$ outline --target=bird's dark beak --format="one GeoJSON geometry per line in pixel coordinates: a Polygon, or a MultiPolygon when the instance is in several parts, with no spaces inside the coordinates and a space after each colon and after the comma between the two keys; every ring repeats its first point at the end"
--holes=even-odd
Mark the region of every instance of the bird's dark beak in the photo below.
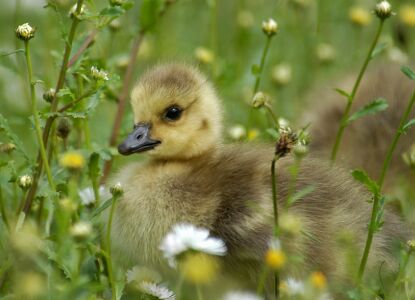
{"type": "Polygon", "coordinates": [[[141,152],[152,149],[162,142],[155,140],[150,138],[150,124],[144,124],[140,123],[140,124],[135,125],[133,132],[129,134],[127,138],[118,146],[118,152],[123,155],[129,155],[135,153],[141,152]]]}

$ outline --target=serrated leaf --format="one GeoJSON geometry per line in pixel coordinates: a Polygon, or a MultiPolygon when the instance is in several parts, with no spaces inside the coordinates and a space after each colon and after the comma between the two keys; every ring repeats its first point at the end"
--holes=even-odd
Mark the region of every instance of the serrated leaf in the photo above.
{"type": "Polygon", "coordinates": [[[409,79],[414,80],[415,80],[415,71],[413,71],[410,67],[406,66],[402,66],[401,69],[401,70],[409,79]]]}
{"type": "Polygon", "coordinates": [[[65,96],[69,96],[72,100],[75,99],[75,96],[69,88],[61,88],[56,95],[57,97],[61,98],[65,96]]]}
{"type": "Polygon", "coordinates": [[[348,93],[345,91],[339,88],[335,88],[335,91],[341,95],[342,96],[346,97],[348,100],[350,97],[349,93],[348,93]]]}
{"type": "Polygon", "coordinates": [[[367,174],[365,171],[361,170],[353,170],[352,173],[352,177],[353,175],[354,179],[360,182],[366,186],[366,188],[374,194],[377,195],[379,192],[379,186],[376,181],[372,180],[367,174]]]}
{"type": "Polygon", "coordinates": [[[287,201],[287,206],[289,207],[295,203],[297,201],[304,198],[306,196],[315,190],[315,187],[313,186],[308,186],[300,190],[290,197],[287,201]]]}
{"type": "Polygon", "coordinates": [[[24,157],[31,165],[31,160],[30,158],[24,149],[24,146],[22,142],[18,137],[16,134],[14,134],[10,127],[6,118],[1,114],[0,115],[0,131],[3,130],[12,143],[16,146],[16,148],[24,157]]]}
{"type": "Polygon", "coordinates": [[[361,108],[360,110],[356,112],[351,116],[349,118],[347,121],[348,123],[356,120],[367,115],[374,114],[384,110],[388,108],[388,104],[385,98],[379,98],[361,108]]]}
{"type": "Polygon", "coordinates": [[[371,59],[372,59],[382,53],[388,46],[388,44],[386,43],[380,43],[380,44],[376,46],[376,47],[373,51],[371,55],[371,59]]]}
{"type": "Polygon", "coordinates": [[[65,117],[73,119],[85,119],[88,115],[88,111],[82,112],[70,112],[66,111],[68,112],[56,112],[40,113],[39,115],[41,119],[56,118],[61,117],[65,117]]]}
{"type": "Polygon", "coordinates": [[[413,126],[415,125],[415,118],[413,119],[412,119],[405,124],[402,129],[403,133],[404,132],[408,131],[406,130],[413,126]]]}

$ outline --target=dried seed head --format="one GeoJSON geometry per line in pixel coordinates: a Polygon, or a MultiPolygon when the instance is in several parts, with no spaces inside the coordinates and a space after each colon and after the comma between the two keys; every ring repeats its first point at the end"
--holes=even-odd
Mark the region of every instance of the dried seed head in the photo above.
{"type": "Polygon", "coordinates": [[[111,187],[110,188],[110,193],[111,193],[113,197],[117,197],[121,196],[124,192],[122,185],[119,181],[118,183],[117,183],[111,187]]]}
{"type": "Polygon", "coordinates": [[[392,8],[391,4],[388,1],[384,0],[383,0],[376,5],[375,9],[375,13],[379,19],[384,20],[388,18],[393,15],[392,8]]]}
{"type": "Polygon", "coordinates": [[[262,29],[265,34],[269,37],[271,37],[277,33],[278,29],[278,25],[276,21],[274,19],[270,18],[266,21],[263,21],[262,25],[262,29]]]}
{"type": "Polygon", "coordinates": [[[58,123],[57,130],[57,136],[63,139],[66,139],[68,136],[71,130],[71,124],[68,118],[60,118],[58,123]]]}
{"type": "Polygon", "coordinates": [[[10,143],[1,143],[0,146],[0,152],[3,153],[9,154],[16,149],[16,146],[14,144],[10,143]]]}
{"type": "Polygon", "coordinates": [[[56,93],[54,88],[51,88],[49,89],[43,93],[43,98],[46,102],[50,103],[52,102],[54,98],[56,93]]]}
{"type": "Polygon", "coordinates": [[[33,178],[29,175],[23,175],[19,177],[17,182],[19,187],[23,189],[24,190],[26,190],[31,187],[33,180],[33,178]]]}
{"type": "Polygon", "coordinates": [[[254,108],[259,108],[265,105],[268,101],[268,96],[264,93],[260,91],[255,94],[252,100],[252,103],[251,103],[254,108]]]}
{"type": "Polygon", "coordinates": [[[294,146],[297,144],[298,138],[296,134],[291,132],[280,132],[280,137],[276,144],[276,146],[275,155],[280,158],[285,156],[289,153],[290,153],[294,146]]]}
{"type": "Polygon", "coordinates": [[[24,23],[24,24],[18,26],[15,31],[17,38],[21,39],[19,40],[27,41],[34,37],[35,29],[36,28],[31,27],[28,23],[24,23]]]}
{"type": "Polygon", "coordinates": [[[109,80],[108,73],[103,70],[99,70],[97,67],[93,66],[92,66],[90,70],[91,71],[91,75],[93,79],[98,80],[108,81],[109,80]]]}

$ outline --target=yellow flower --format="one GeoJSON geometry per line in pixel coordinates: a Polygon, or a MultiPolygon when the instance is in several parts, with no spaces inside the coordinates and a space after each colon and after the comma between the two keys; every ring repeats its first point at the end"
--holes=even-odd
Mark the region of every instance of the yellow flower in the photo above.
{"type": "Polygon", "coordinates": [[[63,167],[74,170],[83,168],[85,164],[85,160],[83,156],[79,152],[73,151],[68,151],[61,156],[60,161],[60,165],[63,167]]]}
{"type": "Polygon", "coordinates": [[[349,18],[351,22],[357,25],[361,26],[365,26],[369,24],[371,20],[371,16],[369,11],[361,7],[351,7],[349,11],[349,18]]]}
{"type": "Polygon", "coordinates": [[[259,135],[259,131],[256,129],[250,129],[247,134],[247,140],[250,141],[255,140],[259,135]]]}
{"type": "Polygon", "coordinates": [[[402,23],[411,27],[415,27],[415,5],[405,5],[401,7],[399,15],[400,19],[402,23]]]}
{"type": "Polygon", "coordinates": [[[204,64],[211,64],[214,60],[215,59],[214,54],[211,50],[203,47],[197,47],[195,50],[195,56],[198,61],[204,64]]]}
{"type": "Polygon", "coordinates": [[[284,253],[280,250],[275,249],[271,249],[269,250],[268,250],[265,256],[265,261],[267,265],[273,269],[279,269],[284,265],[286,261],[286,257],[284,253]]]}
{"type": "Polygon", "coordinates": [[[322,272],[313,272],[311,275],[311,282],[313,286],[319,289],[323,289],[325,288],[327,284],[327,280],[325,276],[322,272]]]}
{"type": "Polygon", "coordinates": [[[179,266],[180,270],[186,280],[196,284],[207,284],[213,281],[220,269],[220,265],[218,261],[215,257],[202,253],[189,253],[180,261],[179,266]]]}

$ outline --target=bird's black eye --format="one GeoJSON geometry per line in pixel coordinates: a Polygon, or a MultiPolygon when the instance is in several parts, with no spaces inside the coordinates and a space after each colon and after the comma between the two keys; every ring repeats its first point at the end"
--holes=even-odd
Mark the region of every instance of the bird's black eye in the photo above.
{"type": "Polygon", "coordinates": [[[168,108],[167,108],[164,114],[164,119],[165,119],[169,121],[174,121],[178,120],[181,116],[183,110],[180,107],[176,106],[172,106],[168,108]]]}

